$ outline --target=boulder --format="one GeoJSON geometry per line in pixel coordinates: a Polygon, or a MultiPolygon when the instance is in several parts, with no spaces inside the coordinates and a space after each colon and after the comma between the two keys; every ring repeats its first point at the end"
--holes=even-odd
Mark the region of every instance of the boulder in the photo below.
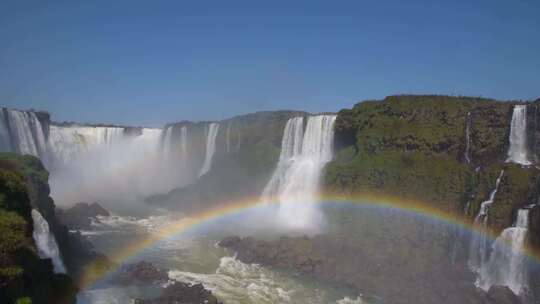
{"type": "Polygon", "coordinates": [[[521,301],[508,287],[504,286],[492,286],[488,291],[487,297],[491,304],[521,304],[522,302],[521,301]]]}
{"type": "Polygon", "coordinates": [[[159,297],[151,299],[135,299],[134,303],[139,304],[174,304],[178,303],[187,304],[220,304],[215,296],[201,284],[196,284],[192,285],[180,282],[176,282],[162,289],[162,293],[159,297]]]}
{"type": "Polygon", "coordinates": [[[90,204],[83,202],[81,202],[76,204],[72,207],[66,210],[58,210],[57,215],[61,221],[71,229],[87,229],[91,224],[92,220],[100,216],[110,216],[109,212],[96,202],[90,204]]]}
{"type": "Polygon", "coordinates": [[[136,263],[123,265],[118,272],[113,278],[114,283],[122,285],[148,285],[164,283],[168,281],[168,270],[160,269],[153,265],[151,262],[141,261],[136,263]]]}

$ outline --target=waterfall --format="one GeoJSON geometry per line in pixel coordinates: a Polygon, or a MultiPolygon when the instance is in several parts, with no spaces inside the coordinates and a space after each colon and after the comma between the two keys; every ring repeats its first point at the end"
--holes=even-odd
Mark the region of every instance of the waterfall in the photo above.
{"type": "Polygon", "coordinates": [[[471,163],[470,152],[470,132],[471,116],[471,112],[468,112],[467,115],[466,119],[465,138],[466,142],[465,153],[464,158],[465,156],[466,163],[471,163]]]}
{"type": "Polygon", "coordinates": [[[188,159],[187,151],[188,141],[187,127],[186,126],[182,126],[180,130],[180,149],[182,160],[184,167],[186,166],[186,163],[188,159]]]}
{"type": "Polygon", "coordinates": [[[163,153],[164,159],[168,159],[171,153],[171,141],[173,126],[169,126],[165,128],[165,129],[163,137],[163,153]]]}
{"type": "Polygon", "coordinates": [[[37,210],[34,209],[30,212],[33,220],[33,238],[37,247],[39,256],[42,258],[48,258],[52,260],[53,265],[55,273],[65,273],[66,270],[60,255],[59,249],[53,234],[50,231],[49,226],[47,222],[37,210]]]}
{"type": "Polygon", "coordinates": [[[230,138],[231,126],[232,122],[229,122],[227,126],[226,133],[226,149],[227,153],[230,153],[230,138]]]}
{"type": "Polygon", "coordinates": [[[507,162],[512,162],[524,165],[530,165],[531,163],[528,158],[527,143],[527,116],[526,105],[515,105],[513,111],[509,140],[509,146],[507,162]]]}
{"type": "Polygon", "coordinates": [[[320,175],[325,164],[332,159],[333,153],[334,124],[336,115],[319,115],[308,117],[305,133],[303,129],[304,118],[300,117],[292,118],[286,124],[282,141],[282,146],[278,164],[270,180],[263,191],[262,200],[268,201],[274,198],[279,202],[279,219],[293,228],[309,228],[320,221],[321,216],[313,204],[317,198],[320,175]]]}
{"type": "Polygon", "coordinates": [[[280,157],[276,168],[270,180],[265,187],[262,194],[263,199],[269,199],[274,196],[276,196],[279,192],[281,185],[285,183],[285,176],[292,162],[295,155],[299,155],[302,141],[303,131],[303,117],[296,117],[288,120],[285,127],[282,139],[280,157]]]}
{"type": "Polygon", "coordinates": [[[124,139],[124,128],[116,127],[71,126],[62,126],[50,125],[48,144],[49,153],[55,165],[59,165],[68,163],[86,153],[92,151],[110,149],[124,139]]]}
{"type": "Polygon", "coordinates": [[[528,285],[528,279],[526,263],[524,255],[528,225],[529,209],[519,209],[515,225],[502,231],[501,235],[494,242],[491,255],[489,261],[480,269],[476,283],[477,286],[487,291],[492,285],[501,285],[508,286],[515,294],[519,295],[523,293],[528,285]]]}
{"type": "Polygon", "coordinates": [[[242,136],[241,130],[238,126],[237,129],[237,140],[235,149],[237,153],[238,152],[240,151],[240,150],[242,139],[241,135],[242,136]]]}
{"type": "Polygon", "coordinates": [[[8,120],[5,113],[7,113],[2,109],[0,107],[0,151],[5,152],[9,152],[13,151],[11,140],[11,136],[9,130],[8,124],[8,120]]]}
{"type": "Polygon", "coordinates": [[[206,135],[206,147],[205,158],[201,169],[198,175],[199,178],[205,174],[210,170],[212,164],[213,156],[215,152],[215,142],[216,138],[219,128],[219,123],[211,123],[207,126],[206,135]]]}
{"type": "Polygon", "coordinates": [[[469,268],[475,272],[478,272],[485,264],[487,262],[489,245],[489,238],[487,229],[488,221],[488,212],[490,207],[494,200],[504,173],[502,169],[496,181],[495,188],[491,192],[488,199],[481,203],[480,209],[474,221],[474,225],[479,228],[478,235],[473,235],[470,249],[469,262],[469,268]]]}
{"type": "Polygon", "coordinates": [[[35,156],[44,156],[47,148],[45,137],[41,123],[34,112],[29,112],[6,109],[7,119],[3,118],[2,121],[2,126],[0,127],[3,147],[3,150],[17,152],[21,154],[29,154],[35,156]],[[8,127],[10,132],[8,134],[8,127]]]}
{"type": "Polygon", "coordinates": [[[31,130],[34,136],[35,141],[37,150],[39,155],[44,156],[46,155],[46,151],[47,145],[45,135],[43,131],[43,127],[41,123],[33,111],[28,113],[30,120],[31,130]]]}

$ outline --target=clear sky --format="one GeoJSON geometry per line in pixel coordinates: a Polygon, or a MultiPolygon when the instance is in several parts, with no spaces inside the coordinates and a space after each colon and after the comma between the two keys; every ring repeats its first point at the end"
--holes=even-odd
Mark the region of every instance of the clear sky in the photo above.
{"type": "Polygon", "coordinates": [[[57,1],[1,0],[0,5],[0,105],[19,108],[35,108],[52,112],[54,120],[69,120],[85,122],[111,122],[140,125],[157,125],[166,121],[219,119],[258,110],[299,109],[314,112],[338,110],[365,99],[381,98],[387,95],[403,93],[429,93],[482,96],[503,99],[531,99],[540,97],[540,0],[437,0],[275,1],[143,1],[127,0],[57,1]]]}

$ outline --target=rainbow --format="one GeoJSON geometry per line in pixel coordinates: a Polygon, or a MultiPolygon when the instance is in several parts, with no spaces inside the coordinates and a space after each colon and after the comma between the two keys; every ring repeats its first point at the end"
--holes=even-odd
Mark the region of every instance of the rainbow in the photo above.
{"type": "MultiPolygon", "coordinates": [[[[177,220],[159,229],[143,239],[126,246],[109,257],[113,261],[124,261],[151,247],[159,241],[178,235],[192,228],[224,217],[231,216],[261,206],[260,197],[223,203],[219,205],[177,220]]],[[[409,200],[393,196],[373,194],[351,195],[338,195],[330,194],[320,196],[320,203],[344,203],[349,204],[380,207],[405,211],[423,216],[471,231],[478,231],[478,227],[473,226],[471,221],[467,219],[462,215],[443,211],[433,207],[433,204],[429,204],[415,200],[409,200]]],[[[114,272],[117,268],[97,262],[86,266],[79,282],[80,289],[87,288],[99,280],[114,272]]],[[[540,261],[540,254],[531,248],[526,248],[524,254],[536,261],[540,261]]],[[[484,231],[493,239],[498,236],[490,231],[484,231]]]]}

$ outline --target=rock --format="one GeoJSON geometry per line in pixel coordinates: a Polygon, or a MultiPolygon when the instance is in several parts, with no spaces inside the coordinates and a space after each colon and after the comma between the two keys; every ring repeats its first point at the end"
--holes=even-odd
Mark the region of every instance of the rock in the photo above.
{"type": "Polygon", "coordinates": [[[72,207],[66,210],[57,211],[57,215],[61,221],[71,229],[86,229],[90,227],[92,220],[100,216],[110,216],[109,212],[100,205],[95,202],[91,204],[81,202],[76,204],[72,207]]]}
{"type": "Polygon", "coordinates": [[[151,285],[155,284],[164,283],[168,281],[168,271],[156,267],[151,263],[145,261],[141,261],[136,263],[124,265],[121,266],[118,274],[113,277],[113,283],[123,285],[151,285]]]}
{"type": "Polygon", "coordinates": [[[236,236],[232,236],[230,237],[226,237],[217,244],[221,247],[227,248],[231,248],[233,249],[237,247],[242,241],[242,240],[240,237],[236,236]]]}
{"type": "Polygon", "coordinates": [[[220,304],[215,296],[201,284],[190,285],[182,282],[176,282],[162,289],[162,293],[159,297],[151,299],[135,299],[134,303],[139,304],[175,304],[179,303],[184,304],[220,304]]]}
{"type": "MultiPolygon", "coordinates": [[[[161,295],[156,298],[148,299],[143,299],[139,298],[134,300],[135,303],[142,304],[174,304],[178,303],[187,304],[197,304],[201,303],[212,304],[220,304],[209,290],[205,289],[202,284],[195,284],[193,285],[181,282],[173,282],[161,288],[161,295]]],[[[168,270],[156,268],[151,262],[141,261],[137,263],[122,265],[117,273],[111,279],[112,283],[124,286],[135,285],[143,285],[147,286],[152,285],[157,286],[169,282],[168,270]]]]}
{"type": "Polygon", "coordinates": [[[490,303],[495,304],[520,304],[522,303],[520,299],[507,287],[505,286],[492,286],[489,290],[487,296],[490,303]]]}
{"type": "Polygon", "coordinates": [[[140,127],[124,127],[123,133],[125,137],[136,137],[142,135],[142,128],[140,127]]]}

